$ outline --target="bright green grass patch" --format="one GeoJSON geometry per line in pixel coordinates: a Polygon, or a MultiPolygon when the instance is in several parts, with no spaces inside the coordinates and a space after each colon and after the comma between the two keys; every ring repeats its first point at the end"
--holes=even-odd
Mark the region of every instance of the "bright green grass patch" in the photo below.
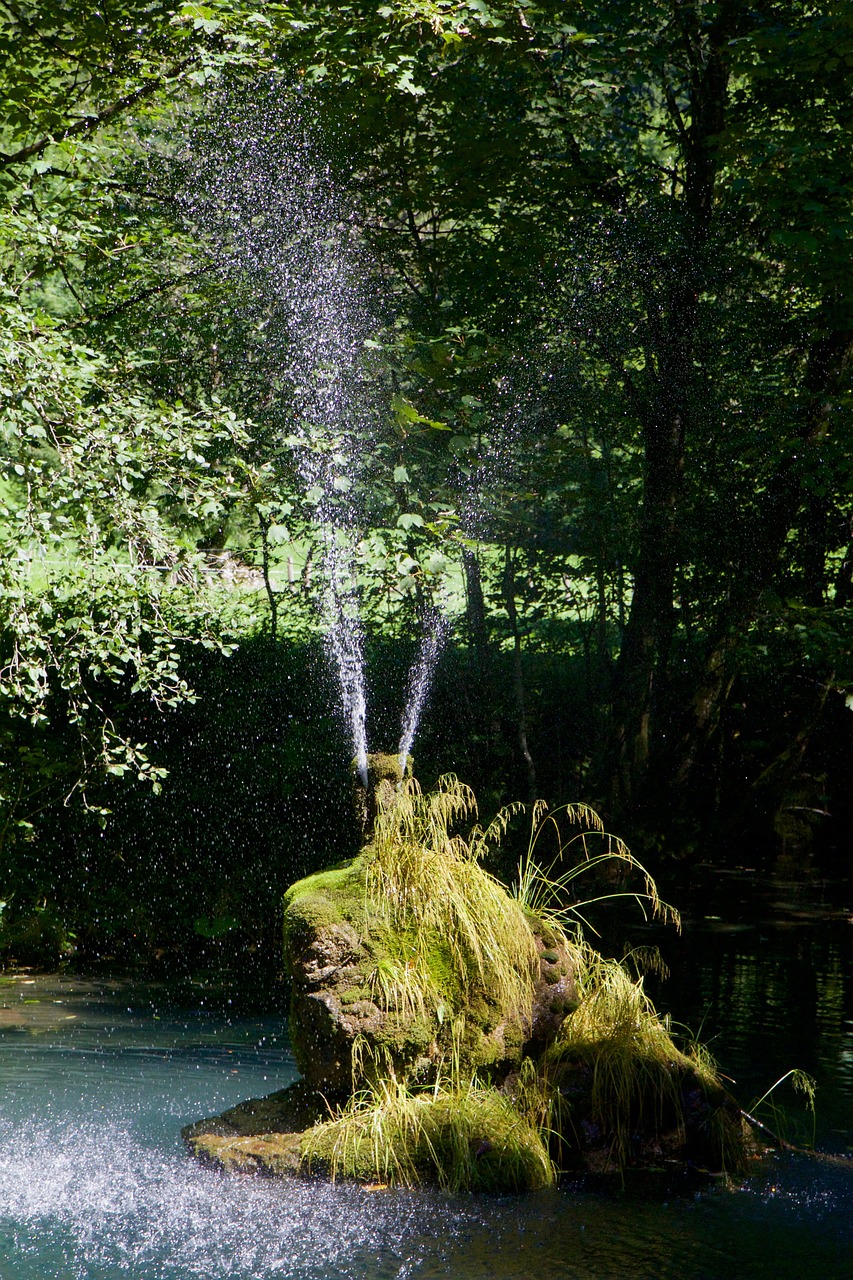
{"type": "Polygon", "coordinates": [[[439,1085],[426,1093],[414,1093],[391,1073],[368,1090],[355,1095],[337,1115],[308,1132],[302,1144],[303,1165],[307,1171],[320,1170],[332,1177],[410,1187],[425,1179],[453,1192],[474,1190],[500,1192],[533,1190],[554,1184],[557,1177],[540,1130],[506,1097],[474,1080],[446,1087],[439,1085]]]}
{"type": "MultiPolygon", "coordinates": [[[[445,775],[432,793],[424,795],[414,778],[402,781],[393,799],[377,817],[373,839],[365,854],[366,899],[372,919],[391,934],[404,934],[411,942],[411,952],[406,961],[408,987],[421,982],[425,999],[434,1004],[436,992],[453,984],[463,991],[486,984],[496,1003],[509,1010],[530,1007],[538,958],[534,937],[524,911],[502,884],[484,870],[478,859],[499,841],[511,813],[505,810],[486,830],[476,825],[466,839],[454,827],[478,812],[473,792],[452,775],[445,775]],[[435,955],[435,939],[442,939],[448,959],[435,955]],[[436,968],[447,968],[448,961],[453,972],[439,975],[436,968]]],[[[398,982],[399,1000],[408,1001],[403,984],[398,982]]]]}

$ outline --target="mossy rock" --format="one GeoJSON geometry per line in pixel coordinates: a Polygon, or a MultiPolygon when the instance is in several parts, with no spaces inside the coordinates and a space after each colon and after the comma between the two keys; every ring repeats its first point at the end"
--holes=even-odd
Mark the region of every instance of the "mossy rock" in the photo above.
{"type": "Polygon", "coordinates": [[[501,1002],[487,969],[463,982],[446,937],[418,932],[417,953],[426,959],[425,992],[406,988],[415,940],[400,929],[393,933],[369,907],[364,871],[371,852],[369,845],[356,859],[298,882],[287,891],[284,902],[284,953],[292,984],[289,1028],[297,1066],[311,1086],[339,1097],[349,1093],[353,1082],[353,1047],[358,1044],[363,1060],[391,1068],[417,1083],[434,1079],[441,1063],[455,1055],[458,1068],[499,1080],[519,1065],[526,1047],[546,1045],[577,1000],[571,954],[533,917],[526,918],[540,956],[539,972],[534,975],[533,1000],[522,1007],[501,1002]]]}
{"type": "Polygon", "coordinates": [[[301,1080],[288,1088],[259,1099],[251,1099],[228,1110],[219,1116],[196,1122],[182,1129],[182,1136],[190,1152],[203,1162],[229,1171],[262,1172],[279,1175],[300,1173],[302,1166],[302,1141],[304,1132],[329,1113],[325,1100],[301,1080]]]}
{"type": "Polygon", "coordinates": [[[559,1080],[560,1105],[555,1109],[552,1133],[552,1153],[563,1170],[596,1175],[623,1175],[626,1170],[673,1171],[676,1167],[706,1175],[744,1175],[759,1150],[735,1100],[725,1089],[708,1081],[692,1067],[674,1061],[668,1069],[669,1081],[665,1089],[659,1074],[649,1072],[632,1101],[626,1120],[630,1136],[627,1148],[620,1150],[616,1115],[602,1113],[592,1100],[594,1072],[602,1067],[591,1056],[582,1061],[564,1062],[557,1073],[550,1067],[551,1080],[559,1080]]]}
{"type": "Polygon", "coordinates": [[[356,816],[363,833],[368,839],[378,815],[392,800],[395,793],[404,779],[412,776],[412,760],[409,756],[404,770],[398,753],[370,753],[367,758],[367,786],[359,776],[357,759],[352,761],[352,768],[355,784],[355,800],[356,816]]]}

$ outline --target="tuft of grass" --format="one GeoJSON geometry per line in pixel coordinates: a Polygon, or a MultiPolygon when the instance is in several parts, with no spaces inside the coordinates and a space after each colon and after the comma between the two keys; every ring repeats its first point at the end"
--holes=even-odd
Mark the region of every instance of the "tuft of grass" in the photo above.
{"type": "Polygon", "coordinates": [[[405,778],[377,817],[372,841],[365,855],[366,898],[373,921],[378,919],[390,934],[404,934],[412,942],[405,973],[376,975],[376,984],[386,983],[385,999],[404,1004],[412,999],[410,988],[420,985],[425,1002],[435,998],[435,984],[430,975],[430,947],[437,936],[446,945],[459,990],[466,994],[474,986],[486,990],[504,1009],[530,1008],[538,959],[535,941],[522,906],[478,863],[481,856],[499,841],[517,805],[502,811],[485,830],[476,824],[466,839],[455,828],[478,812],[474,793],[453,775],[444,775],[431,793],[424,795],[414,778],[405,778]]]}
{"type": "Polygon", "coordinates": [[[373,966],[368,975],[368,985],[372,999],[379,1008],[394,1014],[402,1020],[415,1020],[431,1016],[443,1008],[442,993],[429,971],[408,959],[402,959],[388,953],[380,953],[375,957],[373,966]]]}
{"type": "Polygon", "coordinates": [[[408,1187],[426,1179],[451,1192],[476,1190],[498,1192],[533,1190],[554,1184],[557,1177],[540,1130],[507,1097],[473,1079],[438,1084],[428,1092],[415,1092],[391,1071],[354,1097],[329,1120],[318,1124],[303,1138],[302,1159],[306,1172],[321,1170],[329,1176],[408,1187]]]}
{"type": "Polygon", "coordinates": [[[680,1083],[686,1070],[692,1071],[703,1087],[716,1091],[722,1087],[708,1055],[686,1054],[674,1043],[667,1018],[661,1018],[644,989],[642,977],[635,980],[618,961],[603,958],[587,945],[580,949],[583,963],[579,971],[580,1004],[564,1021],[557,1040],[546,1053],[547,1069],[555,1080],[579,1070],[588,1088],[590,1118],[610,1140],[610,1153],[614,1168],[622,1168],[628,1162],[633,1132],[648,1131],[685,1133],[680,1083]]]}
{"type": "Polygon", "coordinates": [[[788,1113],[776,1102],[776,1090],[789,1081],[794,1090],[804,1095],[806,1108],[811,1115],[811,1136],[808,1142],[808,1147],[813,1149],[815,1144],[816,1115],[815,1102],[817,1083],[813,1077],[801,1069],[795,1068],[785,1073],[756,1100],[752,1103],[745,1114],[752,1123],[756,1123],[757,1114],[765,1107],[768,1115],[768,1123],[763,1120],[758,1121],[764,1131],[770,1134],[783,1147],[792,1145],[787,1137],[788,1113]]]}
{"type": "Polygon", "coordinates": [[[563,932],[579,934],[582,925],[591,928],[583,913],[587,907],[616,898],[629,897],[637,903],[643,913],[680,928],[680,917],[676,909],[660,898],[655,881],[643,865],[631,853],[624,841],[605,830],[601,818],[593,808],[581,803],[567,804],[550,811],[544,801],[537,801],[531,812],[531,832],[527,850],[519,861],[517,878],[512,892],[524,907],[563,932]],[[625,872],[636,873],[642,878],[642,889],[610,892],[578,901],[575,897],[575,880],[608,864],[618,864],[625,872]],[[540,861],[539,847],[548,835],[556,838],[558,849],[546,865],[540,861]],[[565,836],[563,828],[567,823],[572,834],[565,836]]]}

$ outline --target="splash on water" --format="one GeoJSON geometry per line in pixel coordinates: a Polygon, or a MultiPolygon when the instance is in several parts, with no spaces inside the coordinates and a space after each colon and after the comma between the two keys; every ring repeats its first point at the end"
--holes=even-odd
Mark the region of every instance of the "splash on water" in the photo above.
{"type": "Polygon", "coordinates": [[[356,1188],[287,1180],[279,1183],[261,1179],[225,1177],[198,1167],[176,1149],[172,1154],[149,1147],[131,1132],[106,1121],[87,1123],[77,1122],[72,1128],[37,1121],[14,1132],[0,1125],[0,1234],[15,1279],[109,1280],[128,1275],[153,1280],[267,1280],[330,1280],[381,1275],[390,1278],[418,1271],[418,1259],[435,1251],[433,1230],[452,1238],[467,1215],[435,1196],[398,1194],[391,1199],[356,1188]]]}

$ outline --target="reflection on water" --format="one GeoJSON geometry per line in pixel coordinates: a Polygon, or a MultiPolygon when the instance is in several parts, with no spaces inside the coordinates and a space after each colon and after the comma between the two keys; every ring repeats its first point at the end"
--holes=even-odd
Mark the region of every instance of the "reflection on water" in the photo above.
{"type": "MultiPolygon", "coordinates": [[[[753,874],[708,872],[695,878],[681,936],[654,931],[672,971],[667,982],[656,987],[653,994],[675,1019],[688,1025],[712,1050],[725,1072],[735,1080],[734,1090],[746,1107],[793,1066],[809,1072],[818,1080],[816,1134],[819,1146],[833,1152],[853,1151],[853,892],[850,885],[799,884],[753,874]]],[[[788,1092],[784,1102],[795,1103],[788,1092]]]]}
{"type": "MultiPolygon", "coordinates": [[[[266,1280],[273,1277],[316,1280],[450,1277],[454,1280],[692,1280],[853,1278],[853,1169],[800,1156],[776,1156],[739,1190],[712,1189],[686,1198],[651,1193],[647,1184],[605,1191],[573,1186],[520,1199],[454,1198],[427,1191],[396,1193],[210,1173],[183,1153],[178,1133],[183,1123],[290,1083],[296,1073],[279,1017],[249,1018],[170,1010],[160,991],[67,980],[24,978],[0,987],[0,1272],[1,1280],[195,1280],[266,1280]]],[[[746,1100],[795,1064],[818,1075],[818,1141],[826,1150],[843,1151],[853,1144],[853,926],[834,908],[783,895],[778,883],[740,880],[701,887],[681,939],[662,937],[674,974],[659,993],[660,1003],[708,1038],[746,1100]]]]}

